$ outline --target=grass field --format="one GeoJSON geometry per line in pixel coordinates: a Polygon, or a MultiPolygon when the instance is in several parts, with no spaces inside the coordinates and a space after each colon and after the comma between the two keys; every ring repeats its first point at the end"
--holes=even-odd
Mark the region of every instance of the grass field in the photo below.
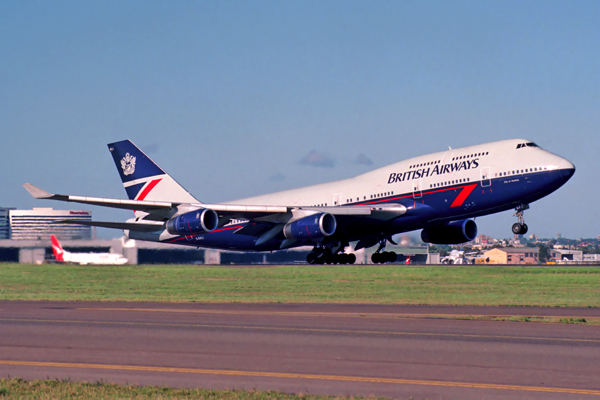
{"type": "Polygon", "coordinates": [[[499,267],[477,266],[446,267],[434,266],[415,267],[397,266],[288,266],[231,268],[219,266],[160,265],[120,266],[91,266],[0,264],[0,299],[23,300],[157,301],[162,302],[265,302],[288,303],[355,303],[378,304],[480,305],[556,306],[567,307],[600,307],[600,268],[588,267],[499,267]]]}
{"type": "MultiPolygon", "coordinates": [[[[79,383],[67,381],[50,380],[42,381],[26,381],[16,378],[11,379],[0,379],[0,399],[37,399],[41,400],[60,399],[84,400],[93,399],[131,399],[144,400],[175,399],[182,400],[186,399],[213,400],[219,399],[228,400],[264,400],[268,399],[289,400],[331,400],[343,398],[330,396],[296,395],[273,392],[216,390],[194,389],[175,389],[164,387],[144,386],[146,387],[126,386],[98,383],[79,383]]],[[[344,399],[363,399],[360,397],[344,397],[344,399]]]]}

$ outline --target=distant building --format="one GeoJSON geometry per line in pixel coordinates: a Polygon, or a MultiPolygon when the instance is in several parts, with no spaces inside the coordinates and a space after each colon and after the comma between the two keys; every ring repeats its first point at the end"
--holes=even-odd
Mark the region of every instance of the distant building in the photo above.
{"type": "Polygon", "coordinates": [[[583,261],[593,263],[600,263],[600,254],[587,254],[583,255],[583,261]]]}
{"type": "MultiPolygon", "coordinates": [[[[54,210],[51,208],[35,208],[32,210],[20,210],[12,209],[8,210],[9,228],[9,238],[15,240],[48,240],[51,234],[55,234],[60,240],[92,240],[92,228],[89,226],[61,224],[55,222],[65,220],[81,220],[92,221],[92,211],[70,210],[54,210]]],[[[0,222],[2,221],[0,213],[0,222]]]]}
{"type": "Polygon", "coordinates": [[[583,251],[579,250],[572,250],[554,249],[550,249],[550,256],[553,260],[558,261],[583,261],[583,251]]]}
{"type": "Polygon", "coordinates": [[[497,240],[489,236],[484,235],[480,235],[476,237],[475,241],[475,245],[478,245],[483,247],[487,246],[491,246],[496,243],[497,243],[497,240]]]}
{"type": "Polygon", "coordinates": [[[539,260],[539,248],[535,247],[530,248],[526,247],[516,248],[507,247],[505,248],[497,248],[484,252],[484,258],[489,260],[489,264],[538,264],[539,260]]]}
{"type": "Polygon", "coordinates": [[[10,238],[10,226],[9,211],[13,209],[14,208],[0,208],[0,240],[5,240],[10,238]]]}

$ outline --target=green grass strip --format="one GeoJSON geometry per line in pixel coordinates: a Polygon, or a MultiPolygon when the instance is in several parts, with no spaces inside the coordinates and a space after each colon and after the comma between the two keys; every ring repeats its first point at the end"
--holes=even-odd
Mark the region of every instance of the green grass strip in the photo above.
{"type": "Polygon", "coordinates": [[[60,399],[84,400],[95,399],[133,399],[140,400],[151,399],[155,400],[168,399],[175,399],[182,400],[186,399],[213,400],[219,399],[228,400],[262,400],[269,399],[292,400],[323,400],[346,399],[364,399],[360,397],[346,397],[320,396],[302,394],[298,395],[273,392],[230,390],[182,389],[175,389],[166,387],[144,386],[140,387],[99,383],[79,383],[61,380],[27,381],[17,378],[10,379],[0,379],[0,399],[37,399],[41,400],[60,399]]]}
{"type": "Polygon", "coordinates": [[[557,306],[564,307],[600,307],[600,268],[588,267],[500,267],[478,266],[447,267],[433,266],[416,267],[396,266],[290,266],[234,268],[219,266],[163,265],[115,266],[37,265],[12,264],[0,264],[0,299],[15,300],[153,301],[164,302],[221,302],[284,303],[344,303],[389,304],[467,305],[557,306]]]}

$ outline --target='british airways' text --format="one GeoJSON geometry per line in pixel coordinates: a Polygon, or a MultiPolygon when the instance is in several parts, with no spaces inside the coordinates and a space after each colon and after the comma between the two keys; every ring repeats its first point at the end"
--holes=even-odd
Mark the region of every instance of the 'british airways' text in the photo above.
{"type": "Polygon", "coordinates": [[[472,159],[474,160],[469,160],[442,165],[437,165],[434,167],[430,167],[419,169],[398,173],[391,173],[388,180],[388,184],[418,179],[460,171],[474,169],[479,167],[479,159],[472,159]]]}

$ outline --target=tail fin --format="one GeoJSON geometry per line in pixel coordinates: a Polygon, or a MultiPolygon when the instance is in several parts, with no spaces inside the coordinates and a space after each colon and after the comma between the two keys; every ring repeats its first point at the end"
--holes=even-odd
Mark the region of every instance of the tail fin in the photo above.
{"type": "Polygon", "coordinates": [[[59,261],[64,262],[64,256],[65,252],[62,247],[55,235],[51,235],[51,241],[53,253],[56,260],[59,261]]]}
{"type": "Polygon", "coordinates": [[[130,140],[125,140],[108,144],[111,153],[129,199],[136,200],[165,201],[187,203],[196,203],[200,202],[196,199],[164,171],[130,140]]]}

